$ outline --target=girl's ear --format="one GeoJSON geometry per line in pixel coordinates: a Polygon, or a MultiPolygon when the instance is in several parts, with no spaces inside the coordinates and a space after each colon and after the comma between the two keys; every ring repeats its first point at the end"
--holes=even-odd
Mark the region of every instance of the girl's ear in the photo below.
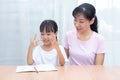
{"type": "Polygon", "coordinates": [[[55,33],[56,39],[57,41],[57,32],[55,33]]]}
{"type": "Polygon", "coordinates": [[[96,18],[92,18],[90,21],[90,24],[93,24],[95,19],[96,18]]]}
{"type": "Polygon", "coordinates": [[[57,36],[58,31],[57,33],[56,31],[55,35],[57,36]]]}

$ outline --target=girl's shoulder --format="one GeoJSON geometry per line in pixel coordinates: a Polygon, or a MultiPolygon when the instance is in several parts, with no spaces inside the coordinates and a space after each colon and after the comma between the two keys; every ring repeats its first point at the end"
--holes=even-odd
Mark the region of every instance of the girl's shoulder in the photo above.
{"type": "Polygon", "coordinates": [[[39,50],[41,50],[41,45],[37,45],[34,49],[34,51],[39,50]]]}

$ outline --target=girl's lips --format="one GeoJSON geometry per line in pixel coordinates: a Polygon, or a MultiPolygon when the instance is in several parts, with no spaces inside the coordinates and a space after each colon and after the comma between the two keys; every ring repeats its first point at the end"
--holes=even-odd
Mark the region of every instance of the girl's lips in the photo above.
{"type": "Polygon", "coordinates": [[[49,42],[47,40],[43,40],[43,42],[49,42]]]}
{"type": "Polygon", "coordinates": [[[44,43],[48,43],[50,41],[48,40],[43,40],[44,43]]]}

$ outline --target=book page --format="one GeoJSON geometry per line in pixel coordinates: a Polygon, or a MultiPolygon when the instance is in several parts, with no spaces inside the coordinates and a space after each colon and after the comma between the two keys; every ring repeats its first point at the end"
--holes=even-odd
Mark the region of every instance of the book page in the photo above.
{"type": "Polygon", "coordinates": [[[16,72],[25,72],[32,71],[36,71],[35,69],[36,67],[37,71],[55,71],[57,70],[55,66],[50,64],[41,64],[39,65],[29,65],[17,66],[16,68],[16,72]],[[34,67],[35,67],[35,68],[34,69],[34,67]]]}
{"type": "Polygon", "coordinates": [[[42,65],[44,64],[39,64],[41,65],[37,65],[35,66],[38,71],[50,71],[57,70],[55,66],[50,64],[49,65],[47,64],[42,65]]]}

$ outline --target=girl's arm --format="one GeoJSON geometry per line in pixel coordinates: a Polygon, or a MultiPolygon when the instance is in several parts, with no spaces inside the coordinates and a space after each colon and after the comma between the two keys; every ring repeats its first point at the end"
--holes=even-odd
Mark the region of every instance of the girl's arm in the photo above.
{"type": "Polygon", "coordinates": [[[61,51],[59,45],[58,45],[56,46],[55,47],[56,51],[57,50],[59,62],[61,66],[64,66],[65,62],[65,60],[61,51]]]}
{"type": "Polygon", "coordinates": [[[96,54],[95,57],[95,65],[103,65],[104,59],[104,53],[100,53],[102,54],[96,54]]]}
{"type": "Polygon", "coordinates": [[[31,46],[29,46],[28,51],[27,59],[27,63],[28,65],[32,65],[34,63],[32,55],[33,49],[31,46]]]}
{"type": "Polygon", "coordinates": [[[32,54],[33,52],[34,46],[35,48],[38,44],[39,41],[41,41],[36,39],[36,35],[35,34],[33,40],[31,37],[30,41],[30,45],[28,49],[27,62],[28,65],[32,65],[34,62],[32,54]]]}
{"type": "Polygon", "coordinates": [[[65,62],[65,60],[60,48],[59,45],[58,41],[55,35],[53,35],[51,39],[52,45],[55,49],[56,49],[59,61],[60,65],[63,66],[64,66],[65,62]]]}
{"type": "Polygon", "coordinates": [[[65,48],[64,47],[67,57],[68,59],[69,57],[69,49],[65,48]]]}

